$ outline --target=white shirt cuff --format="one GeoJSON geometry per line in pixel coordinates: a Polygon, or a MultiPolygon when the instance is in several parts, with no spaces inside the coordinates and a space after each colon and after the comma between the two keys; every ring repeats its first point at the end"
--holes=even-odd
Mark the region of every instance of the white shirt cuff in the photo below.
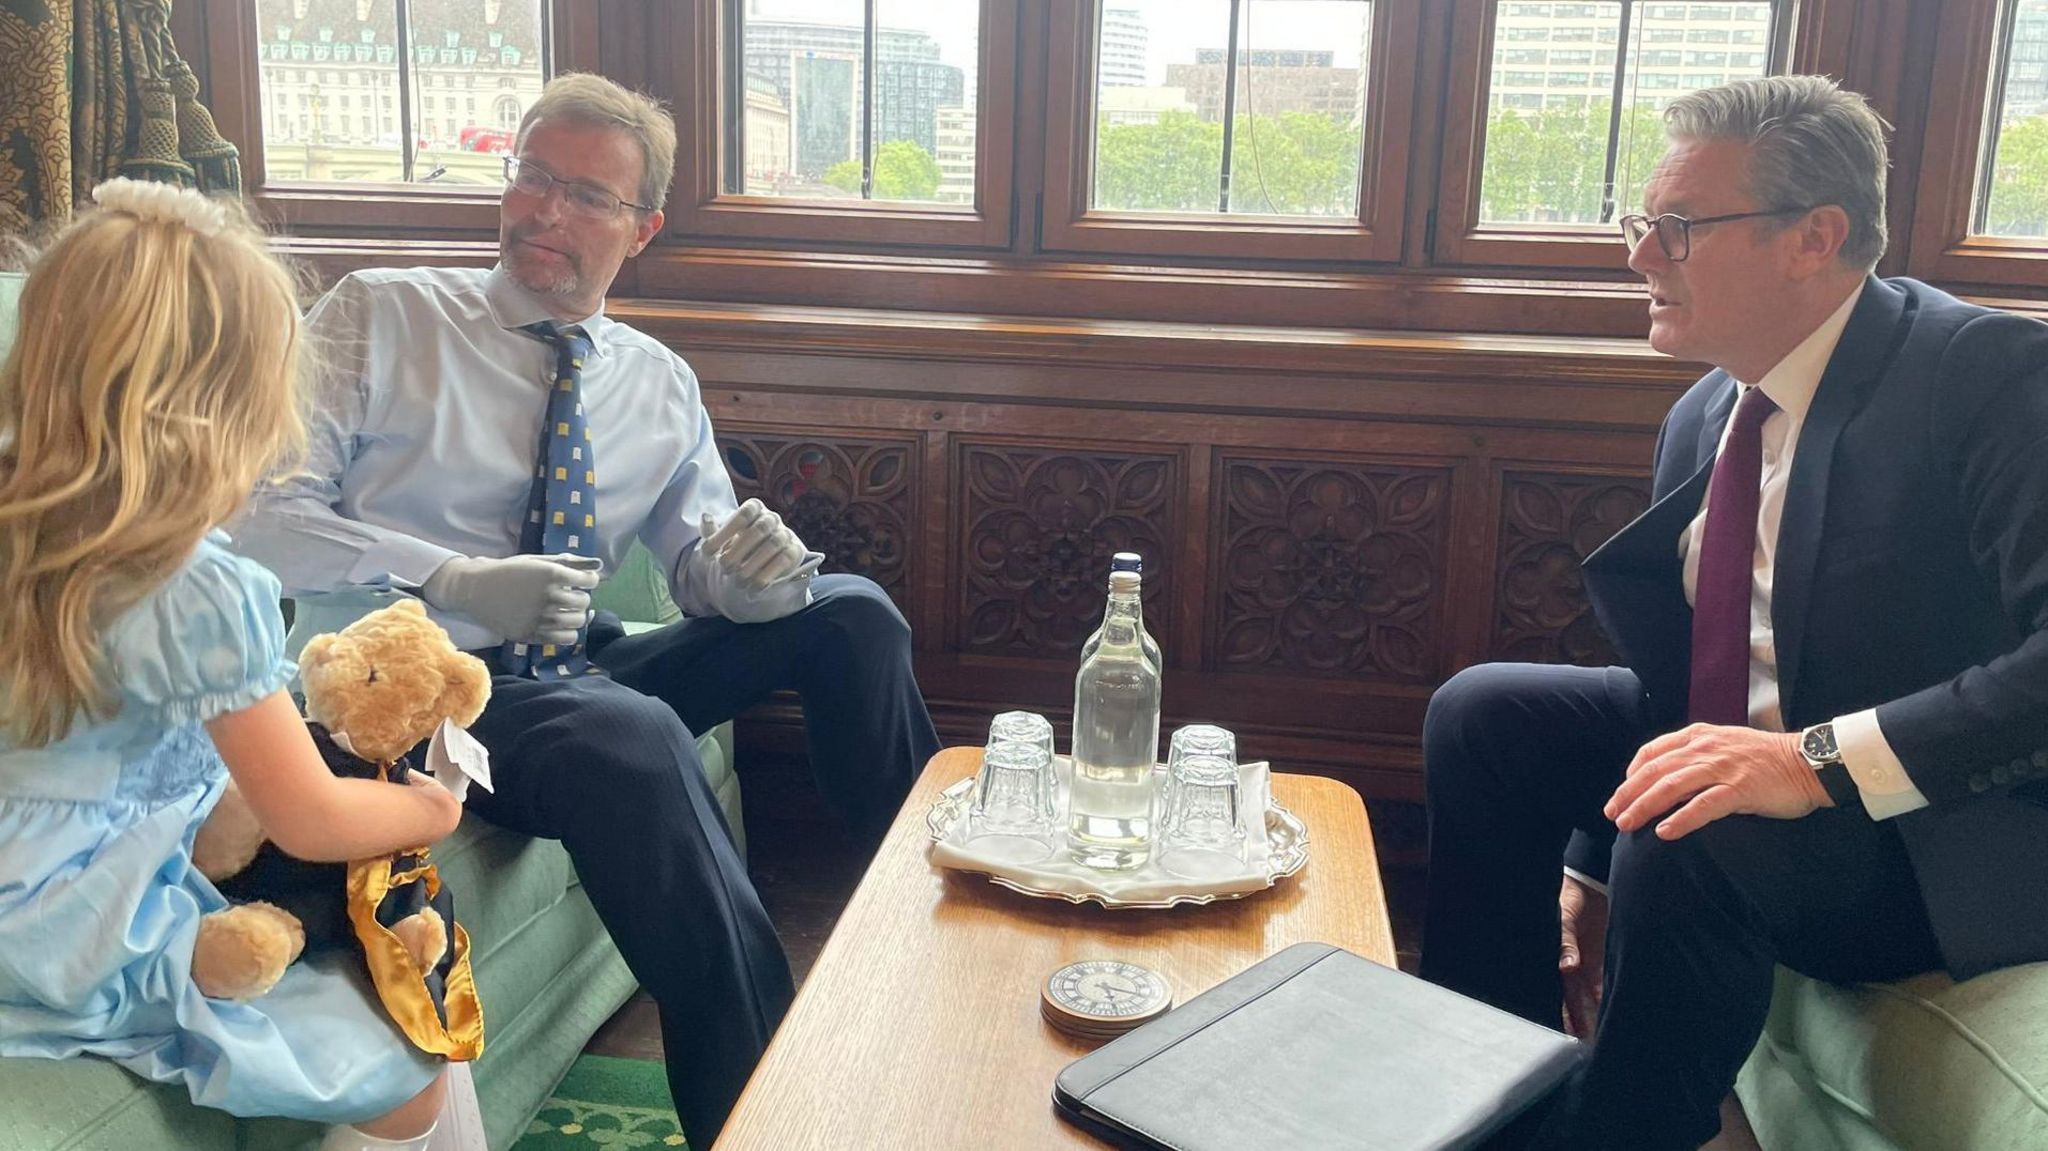
{"type": "Polygon", "coordinates": [[[1563,868],[1564,874],[1576,880],[1587,887],[1605,896],[1609,892],[1606,884],[1568,866],[1563,868]]]}
{"type": "Polygon", "coordinates": [[[444,562],[463,554],[411,536],[393,534],[367,547],[347,573],[348,582],[358,586],[412,590],[421,587],[444,562]]]}
{"type": "Polygon", "coordinates": [[[1837,718],[1833,724],[1839,751],[1845,768],[1861,794],[1865,809],[1873,820],[1884,820],[1928,806],[1929,801],[1913,782],[1882,731],[1874,708],[1837,718]]]}

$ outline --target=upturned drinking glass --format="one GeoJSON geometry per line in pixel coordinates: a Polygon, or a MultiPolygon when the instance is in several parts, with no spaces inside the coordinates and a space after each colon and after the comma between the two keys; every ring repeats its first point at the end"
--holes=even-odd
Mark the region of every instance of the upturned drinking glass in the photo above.
{"type": "Polygon", "coordinates": [[[1163,819],[1166,809],[1172,802],[1175,786],[1171,765],[1190,755],[1211,756],[1223,759],[1234,765],[1236,761],[1235,734],[1215,724],[1197,723],[1182,726],[1171,734],[1166,770],[1161,770],[1156,800],[1157,808],[1156,815],[1163,819]]]}
{"type": "Polygon", "coordinates": [[[1049,749],[1036,743],[1004,742],[985,748],[968,817],[968,843],[976,852],[1016,862],[1035,862],[1049,856],[1053,850],[1056,815],[1052,759],[1049,749]]]}
{"type": "Polygon", "coordinates": [[[1218,756],[1236,762],[1235,735],[1230,731],[1214,724],[1190,724],[1177,729],[1171,736],[1169,763],[1175,758],[1191,754],[1218,756]]]}
{"type": "Polygon", "coordinates": [[[1158,866],[1175,875],[1198,881],[1217,880],[1244,871],[1247,843],[1240,776],[1234,757],[1182,750],[1178,737],[1168,765],[1168,777],[1159,837],[1158,866]]]}
{"type": "Polygon", "coordinates": [[[993,747],[1004,744],[1019,743],[1041,748],[1049,759],[1054,754],[1054,728],[1044,716],[1029,711],[1013,710],[996,715],[991,722],[986,746],[993,747]]]}

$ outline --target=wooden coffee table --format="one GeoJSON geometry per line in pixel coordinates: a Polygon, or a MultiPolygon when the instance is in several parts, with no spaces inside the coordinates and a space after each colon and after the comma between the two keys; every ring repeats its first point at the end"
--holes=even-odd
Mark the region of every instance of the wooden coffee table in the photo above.
{"type": "Polygon", "coordinates": [[[1332,779],[1275,773],[1271,792],[1308,827],[1310,857],[1303,872],[1247,899],[1159,910],[1115,910],[1020,895],[975,876],[943,871],[927,861],[926,813],[944,788],[977,770],[979,748],[945,750],[927,765],[818,958],[716,1144],[718,1151],[865,1148],[975,1149],[1109,1146],[1059,1120],[1050,1100],[1059,1069],[1093,1048],[1052,1028],[1039,1017],[1039,987],[1054,968],[1084,957],[1122,957],[1162,972],[1182,1002],[1286,946],[1311,939],[1333,943],[1392,967],[1394,949],[1365,810],[1356,792],[1332,779]]]}

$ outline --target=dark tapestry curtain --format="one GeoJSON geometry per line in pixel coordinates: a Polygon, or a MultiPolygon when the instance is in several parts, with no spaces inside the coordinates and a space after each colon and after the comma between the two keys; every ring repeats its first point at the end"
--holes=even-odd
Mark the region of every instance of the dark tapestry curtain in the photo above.
{"type": "Polygon", "coordinates": [[[197,101],[198,81],[174,48],[168,29],[171,0],[0,0],[0,234],[26,231],[38,222],[64,220],[96,183],[116,175],[167,182],[238,195],[241,179],[236,149],[219,135],[209,112],[197,101]]]}

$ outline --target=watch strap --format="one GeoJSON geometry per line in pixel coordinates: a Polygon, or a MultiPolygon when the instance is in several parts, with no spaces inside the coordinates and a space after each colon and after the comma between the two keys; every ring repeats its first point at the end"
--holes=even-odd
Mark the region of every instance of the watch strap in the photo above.
{"type": "Polygon", "coordinates": [[[1844,764],[1837,760],[1816,768],[1816,774],[1827,793],[1838,807],[1862,806],[1861,792],[1844,764]]]}

